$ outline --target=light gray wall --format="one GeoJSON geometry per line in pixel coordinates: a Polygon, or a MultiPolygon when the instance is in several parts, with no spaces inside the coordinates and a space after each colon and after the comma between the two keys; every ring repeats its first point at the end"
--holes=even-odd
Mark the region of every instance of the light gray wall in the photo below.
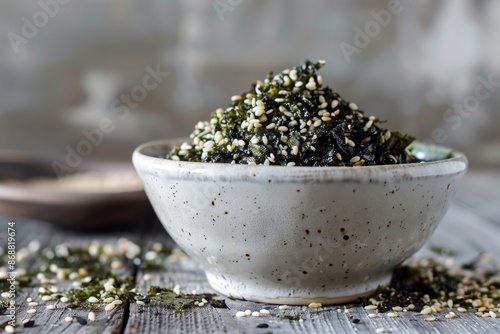
{"type": "Polygon", "coordinates": [[[0,148],[21,148],[56,155],[64,155],[66,145],[75,145],[84,138],[81,130],[98,128],[102,118],[111,118],[115,127],[94,150],[95,158],[110,154],[125,158],[134,146],[144,141],[188,134],[196,120],[206,118],[216,107],[229,105],[229,96],[248,89],[250,83],[264,76],[268,70],[278,71],[300,63],[305,59],[325,59],[324,82],[369,113],[389,120],[386,126],[415,134],[419,139],[428,139],[465,150],[475,165],[487,164],[500,165],[500,113],[500,61],[500,2],[493,0],[471,1],[400,1],[200,0],[91,0],[81,1],[45,0],[41,1],[1,1],[0,7],[0,148]],[[147,91],[147,97],[122,120],[113,111],[113,100],[123,94],[130,94],[148,73],[147,67],[169,73],[157,87],[147,91]],[[498,83],[488,97],[484,88],[480,89],[480,102],[461,112],[453,105],[475,102],[476,87],[488,78],[498,83]],[[375,13],[391,13],[385,18],[388,23],[378,23],[375,13]],[[26,30],[24,19],[39,26],[35,32],[26,30]],[[371,29],[366,40],[358,36],[357,29],[371,29]],[[350,46],[358,48],[349,57],[344,54],[350,46]]]}

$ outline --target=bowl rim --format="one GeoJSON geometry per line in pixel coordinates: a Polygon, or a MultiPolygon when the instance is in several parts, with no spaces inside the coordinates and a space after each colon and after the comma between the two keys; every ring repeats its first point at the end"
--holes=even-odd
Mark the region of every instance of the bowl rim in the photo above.
{"type": "Polygon", "coordinates": [[[194,174],[198,176],[198,181],[210,179],[215,177],[246,180],[251,179],[259,179],[284,181],[326,181],[331,180],[374,181],[387,179],[388,175],[398,178],[411,178],[459,174],[464,173],[468,167],[468,160],[464,154],[456,150],[447,147],[416,142],[421,147],[441,150],[445,150],[450,158],[432,161],[392,165],[383,165],[352,167],[348,166],[297,166],[291,167],[271,165],[270,166],[237,164],[196,162],[169,160],[163,157],[145,153],[145,150],[156,148],[157,152],[162,147],[164,152],[168,147],[183,142],[187,138],[173,138],[146,142],[135,149],[132,156],[133,163],[140,174],[146,170],[164,170],[169,172],[171,176],[180,179],[185,178],[184,174],[194,174]],[[200,177],[209,173],[210,177],[200,177]]]}

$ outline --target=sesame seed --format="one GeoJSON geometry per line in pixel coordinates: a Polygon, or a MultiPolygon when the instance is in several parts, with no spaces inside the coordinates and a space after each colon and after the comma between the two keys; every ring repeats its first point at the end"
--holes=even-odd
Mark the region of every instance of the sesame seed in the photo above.
{"type": "Polygon", "coordinates": [[[297,122],[296,120],[293,120],[289,122],[288,125],[289,128],[294,126],[298,123],[297,122]]]}
{"type": "Polygon", "coordinates": [[[485,313],[480,316],[482,317],[490,317],[490,314],[489,313],[485,313]]]}
{"type": "Polygon", "coordinates": [[[493,318],[497,318],[497,314],[495,312],[491,311],[489,311],[490,316],[493,318]]]}
{"type": "Polygon", "coordinates": [[[52,300],[52,296],[44,295],[46,296],[43,296],[41,297],[42,301],[48,301],[52,300]]]}
{"type": "Polygon", "coordinates": [[[250,314],[254,317],[259,317],[260,315],[260,313],[256,311],[255,311],[250,314]]]}
{"type": "Polygon", "coordinates": [[[324,102],[320,104],[319,107],[321,109],[323,109],[327,107],[328,105],[328,103],[324,102]]]}
{"type": "Polygon", "coordinates": [[[268,144],[268,140],[267,136],[264,135],[262,138],[262,141],[264,145],[267,145],[268,144]]]}
{"type": "Polygon", "coordinates": [[[58,307],[54,306],[56,305],[50,304],[46,306],[46,309],[49,310],[54,310],[58,307]]]}
{"type": "Polygon", "coordinates": [[[373,121],[371,120],[370,120],[365,124],[364,129],[364,131],[368,131],[373,125],[373,121]]]}
{"type": "Polygon", "coordinates": [[[378,317],[377,314],[373,313],[369,313],[371,314],[368,314],[368,317],[372,319],[378,317]]]}
{"type": "Polygon", "coordinates": [[[384,138],[387,142],[391,137],[391,133],[392,132],[388,131],[384,134],[384,138]]]}
{"type": "Polygon", "coordinates": [[[15,333],[15,328],[11,325],[6,325],[4,329],[6,333],[15,333]]]}
{"type": "Polygon", "coordinates": [[[313,309],[317,308],[321,308],[322,306],[322,304],[321,303],[313,302],[309,304],[308,307],[313,309]]]}
{"type": "Polygon", "coordinates": [[[458,312],[465,313],[467,312],[467,309],[462,307],[458,307],[457,310],[458,312]]]}
{"type": "Polygon", "coordinates": [[[333,100],[331,103],[331,108],[334,109],[338,106],[339,102],[338,100],[333,100]]]}
{"type": "Polygon", "coordinates": [[[33,307],[39,306],[38,305],[38,303],[36,302],[30,302],[29,301],[28,306],[33,307]]]}
{"type": "Polygon", "coordinates": [[[303,82],[302,81],[299,81],[295,82],[294,86],[296,87],[300,87],[303,86],[303,82]]]}
{"type": "Polygon", "coordinates": [[[105,311],[112,311],[115,307],[116,305],[112,303],[111,304],[107,304],[105,307],[105,311]]]}
{"type": "Polygon", "coordinates": [[[33,314],[36,313],[36,309],[31,309],[27,310],[28,315],[29,314],[33,314]]]}
{"type": "Polygon", "coordinates": [[[340,110],[335,110],[333,114],[333,116],[338,116],[340,112],[340,110]]]}
{"type": "Polygon", "coordinates": [[[350,161],[350,163],[355,163],[361,160],[362,159],[358,156],[353,157],[350,161]]]}
{"type": "Polygon", "coordinates": [[[114,300],[112,303],[116,305],[121,305],[123,302],[120,300],[114,300]]]}
{"type": "Polygon", "coordinates": [[[248,309],[246,310],[244,311],[246,312],[244,312],[246,316],[250,316],[252,313],[252,311],[248,309]]]}
{"type": "Polygon", "coordinates": [[[363,160],[362,158],[361,160],[357,162],[352,166],[356,167],[363,166],[365,162],[364,158],[363,160]]]}
{"type": "Polygon", "coordinates": [[[244,311],[239,311],[235,313],[236,317],[245,317],[246,315],[244,311]]]}
{"type": "Polygon", "coordinates": [[[447,319],[451,319],[456,318],[456,315],[452,314],[446,314],[445,317],[447,319]]]}
{"type": "Polygon", "coordinates": [[[376,310],[377,308],[377,306],[375,305],[368,305],[363,308],[366,310],[376,310]]]}
{"type": "Polygon", "coordinates": [[[295,70],[291,70],[289,75],[291,80],[296,81],[298,79],[297,75],[297,71],[295,70]]]}
{"type": "Polygon", "coordinates": [[[293,146],[292,151],[293,154],[296,155],[299,153],[299,148],[297,146],[293,146]]]}
{"type": "Polygon", "coordinates": [[[285,101],[285,99],[283,98],[275,98],[275,102],[280,103],[286,102],[285,101]]]}
{"type": "MultiPolygon", "coordinates": [[[[25,300],[28,302],[32,302],[32,298],[30,297],[29,297],[25,300]]],[[[7,296],[7,298],[8,298],[8,297],[7,296]]]]}
{"type": "Polygon", "coordinates": [[[320,120],[316,120],[313,124],[314,127],[319,127],[322,123],[322,121],[320,120]]]}
{"type": "Polygon", "coordinates": [[[270,130],[275,128],[276,124],[274,123],[270,123],[270,124],[266,126],[266,129],[270,130]]]}
{"type": "Polygon", "coordinates": [[[347,145],[351,147],[355,147],[355,144],[352,140],[348,139],[347,138],[346,143],[347,145]]]}
{"type": "Polygon", "coordinates": [[[392,307],[392,310],[396,312],[400,312],[404,309],[403,308],[399,306],[394,306],[396,307],[392,307]]]}
{"type": "Polygon", "coordinates": [[[288,131],[288,127],[284,126],[279,126],[278,129],[279,131],[284,132],[288,131]]]}
{"type": "Polygon", "coordinates": [[[92,296],[88,298],[88,302],[93,303],[98,303],[99,301],[96,297],[92,296]]]}
{"type": "Polygon", "coordinates": [[[318,75],[316,80],[317,80],[318,85],[320,85],[321,87],[322,83],[322,76],[320,75],[318,75]]]}
{"type": "Polygon", "coordinates": [[[63,319],[67,322],[73,322],[74,318],[70,316],[68,316],[63,319]]]}
{"type": "Polygon", "coordinates": [[[287,87],[290,86],[291,82],[290,78],[288,77],[290,76],[284,76],[284,81],[283,86],[287,87]]]}
{"type": "Polygon", "coordinates": [[[70,300],[66,297],[61,297],[60,299],[60,303],[61,302],[65,303],[69,301],[70,300]]]}
{"type": "Polygon", "coordinates": [[[399,317],[399,314],[395,312],[390,312],[386,314],[388,315],[387,316],[391,318],[394,318],[399,317]]]}
{"type": "Polygon", "coordinates": [[[231,100],[234,101],[238,101],[242,99],[243,98],[239,95],[235,95],[231,97],[231,100]]]}
{"type": "MultiPolygon", "coordinates": [[[[312,79],[311,77],[309,81],[305,86],[308,90],[312,90],[311,91],[316,89],[317,87],[315,82],[310,80],[312,79]]],[[[298,83],[297,81],[296,85],[297,87],[297,83],[298,83]]]]}
{"type": "Polygon", "coordinates": [[[342,158],[341,154],[337,152],[336,154],[335,154],[338,160],[341,161],[342,161],[343,158],[342,158]]]}
{"type": "Polygon", "coordinates": [[[385,333],[386,332],[385,328],[381,327],[376,329],[376,333],[381,334],[381,333],[385,333]]]}
{"type": "Polygon", "coordinates": [[[420,314],[424,315],[429,314],[433,311],[432,310],[429,306],[428,308],[425,308],[421,310],[420,314]]]}
{"type": "Polygon", "coordinates": [[[266,309],[261,309],[259,312],[259,313],[264,314],[270,314],[270,311],[266,309]]]}
{"type": "Polygon", "coordinates": [[[435,317],[428,317],[423,319],[426,320],[424,321],[431,322],[436,321],[438,319],[435,317]]]}
{"type": "Polygon", "coordinates": [[[324,103],[326,102],[325,98],[323,97],[325,96],[319,95],[318,100],[319,102],[323,104],[324,103]]]}
{"type": "Polygon", "coordinates": [[[286,166],[288,167],[292,167],[295,166],[295,162],[289,162],[289,164],[288,162],[286,166]]]}
{"type": "Polygon", "coordinates": [[[288,309],[288,305],[280,305],[279,308],[280,310],[284,310],[288,309]]]}
{"type": "Polygon", "coordinates": [[[358,110],[358,105],[355,103],[351,102],[350,104],[349,102],[349,108],[355,111],[356,110],[358,110]]]}

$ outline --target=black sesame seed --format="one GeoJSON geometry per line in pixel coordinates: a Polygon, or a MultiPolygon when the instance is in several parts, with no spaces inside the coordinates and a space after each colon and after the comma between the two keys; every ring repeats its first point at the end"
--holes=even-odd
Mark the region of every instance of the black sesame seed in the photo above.
{"type": "Polygon", "coordinates": [[[356,318],[355,318],[351,321],[356,324],[359,323],[360,323],[360,319],[356,318]]]}
{"type": "Polygon", "coordinates": [[[260,324],[259,324],[255,327],[260,328],[267,328],[270,326],[266,323],[262,323],[260,324]]]}
{"type": "Polygon", "coordinates": [[[77,322],[81,324],[81,325],[85,325],[87,324],[87,320],[81,317],[77,316],[76,318],[77,322]]]}
{"type": "Polygon", "coordinates": [[[26,322],[23,324],[23,327],[33,327],[33,326],[35,322],[34,320],[30,320],[26,322]]]}

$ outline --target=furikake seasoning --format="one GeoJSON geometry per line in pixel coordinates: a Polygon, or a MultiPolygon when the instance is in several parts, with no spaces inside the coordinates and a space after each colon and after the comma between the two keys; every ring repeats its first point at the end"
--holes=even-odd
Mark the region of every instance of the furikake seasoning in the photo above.
{"type": "Polygon", "coordinates": [[[315,63],[307,61],[301,66],[285,70],[275,75],[271,71],[264,80],[254,83],[249,91],[231,98],[232,105],[225,109],[220,108],[213,112],[209,121],[201,121],[197,123],[189,141],[172,149],[167,158],[173,160],[246,164],[255,165],[310,166],[360,166],[410,163],[418,160],[405,150],[415,139],[408,135],[386,130],[378,126],[379,118],[372,116],[365,116],[355,103],[346,101],[337,93],[327,86],[323,87],[322,78],[317,72],[326,62],[320,60],[315,63]]]}

